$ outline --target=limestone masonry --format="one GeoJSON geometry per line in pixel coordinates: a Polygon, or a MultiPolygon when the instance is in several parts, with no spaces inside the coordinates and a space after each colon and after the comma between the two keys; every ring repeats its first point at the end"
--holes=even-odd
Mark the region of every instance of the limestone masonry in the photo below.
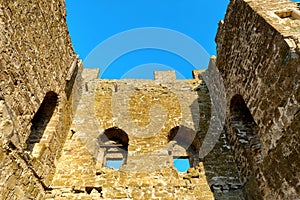
{"type": "Polygon", "coordinates": [[[78,199],[222,199],[257,200],[300,199],[300,88],[300,9],[297,3],[284,0],[230,0],[225,18],[220,22],[216,37],[217,57],[212,56],[207,71],[196,70],[192,72],[194,78],[189,80],[177,80],[174,71],[154,71],[154,80],[107,80],[98,78],[99,69],[85,69],[73,49],[66,23],[65,1],[61,0],[17,1],[0,0],[0,144],[0,199],[44,199],[49,200],[78,199]],[[174,165],[180,158],[186,160],[191,168],[181,173],[174,165]],[[119,169],[109,167],[112,163],[120,165],[119,169]],[[224,125],[216,119],[224,119],[224,125]]]}

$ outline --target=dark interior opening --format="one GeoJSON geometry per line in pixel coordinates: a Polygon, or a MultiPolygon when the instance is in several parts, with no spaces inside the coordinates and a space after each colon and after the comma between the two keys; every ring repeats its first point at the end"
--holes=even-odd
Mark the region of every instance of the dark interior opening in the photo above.
{"type": "Polygon", "coordinates": [[[57,106],[58,98],[57,94],[53,92],[49,92],[47,93],[46,93],[45,97],[37,112],[34,116],[31,122],[32,122],[31,131],[30,135],[26,142],[27,146],[27,150],[31,152],[33,149],[35,144],[40,142],[40,141],[49,122],[51,118],[52,117],[56,107],[57,106]]]}
{"type": "Polygon", "coordinates": [[[251,186],[255,194],[259,196],[258,184],[255,179],[256,173],[255,166],[262,161],[261,152],[261,143],[259,137],[257,133],[258,127],[253,118],[250,111],[241,95],[236,95],[231,99],[230,106],[229,131],[229,136],[230,142],[232,146],[238,166],[240,172],[242,176],[242,181],[246,184],[245,188],[248,188],[247,184],[251,186]]]}
{"type": "Polygon", "coordinates": [[[104,132],[101,136],[100,134],[100,140],[103,145],[103,143],[105,144],[109,143],[114,144],[123,149],[127,151],[128,149],[128,145],[129,139],[127,133],[121,129],[117,127],[113,127],[106,130],[104,132]]]}
{"type": "Polygon", "coordinates": [[[254,141],[254,137],[256,133],[257,126],[243,98],[241,95],[236,95],[232,98],[230,106],[230,122],[234,129],[235,134],[241,144],[248,146],[247,144],[250,144],[251,140],[252,142],[254,141]]]}

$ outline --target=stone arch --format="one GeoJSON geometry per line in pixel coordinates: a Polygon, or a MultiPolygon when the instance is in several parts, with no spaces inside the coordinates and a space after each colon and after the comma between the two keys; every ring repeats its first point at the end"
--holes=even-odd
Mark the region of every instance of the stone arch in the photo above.
{"type": "Polygon", "coordinates": [[[182,126],[177,126],[171,129],[168,134],[168,138],[169,146],[168,150],[170,155],[174,158],[181,158],[179,157],[187,158],[189,161],[190,167],[196,167],[199,163],[199,140],[197,136],[195,131],[193,129],[180,125],[182,126]]]}
{"type": "Polygon", "coordinates": [[[54,114],[57,107],[58,101],[58,96],[55,92],[51,91],[47,92],[38,110],[34,116],[31,122],[32,123],[31,128],[31,132],[26,142],[27,146],[27,150],[31,152],[33,151],[35,144],[40,142],[48,125],[51,120],[51,119],[54,114]]]}
{"type": "Polygon", "coordinates": [[[128,150],[128,146],[129,140],[128,134],[123,130],[117,127],[107,128],[99,137],[100,137],[101,144],[106,143],[112,143],[117,145],[121,148],[125,150],[128,150]]]}
{"type": "Polygon", "coordinates": [[[262,161],[261,154],[261,145],[260,140],[258,134],[258,127],[253,117],[242,96],[237,94],[232,97],[230,102],[229,125],[229,139],[233,145],[233,149],[238,162],[241,166],[241,171],[245,179],[244,182],[248,178],[253,175],[254,167],[258,163],[262,161]]]}
{"type": "Polygon", "coordinates": [[[121,165],[125,165],[127,162],[129,139],[128,134],[123,130],[117,127],[113,127],[105,130],[103,133],[99,135],[98,139],[100,146],[99,152],[98,155],[98,162],[103,163],[100,165],[108,167],[108,162],[111,162],[116,161],[121,162],[121,165]]]}

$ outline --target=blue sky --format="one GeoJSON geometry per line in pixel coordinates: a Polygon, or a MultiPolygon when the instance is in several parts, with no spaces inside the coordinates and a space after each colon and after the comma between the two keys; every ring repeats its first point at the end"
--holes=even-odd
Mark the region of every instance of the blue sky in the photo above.
{"type": "MultiPolygon", "coordinates": [[[[85,1],[79,0],[66,0],[67,8],[67,21],[73,45],[76,52],[84,62],[86,68],[99,67],[102,72],[101,77],[118,79],[123,77],[128,78],[153,78],[152,73],[153,69],[159,69],[163,70],[170,69],[174,69],[183,78],[191,78],[191,69],[207,68],[208,59],[210,55],[216,55],[216,46],[214,40],[216,34],[218,22],[224,18],[224,17],[229,0],[212,0],[208,1],[196,0],[130,0],[89,0],[85,1]],[[95,52],[100,45],[110,37],[128,30],[145,27],[157,27],[176,31],[189,37],[202,46],[207,53],[207,56],[200,56],[204,59],[202,66],[195,66],[186,58],[166,50],[151,48],[144,48],[121,54],[107,66],[98,66],[106,55],[100,54],[93,58],[93,62],[86,62],[93,51],[95,52]]],[[[120,42],[124,45],[134,42],[134,39],[120,42]]],[[[176,48],[180,49],[183,44],[178,44],[176,48]]],[[[176,40],[170,40],[170,43],[176,44],[176,40]]]]}

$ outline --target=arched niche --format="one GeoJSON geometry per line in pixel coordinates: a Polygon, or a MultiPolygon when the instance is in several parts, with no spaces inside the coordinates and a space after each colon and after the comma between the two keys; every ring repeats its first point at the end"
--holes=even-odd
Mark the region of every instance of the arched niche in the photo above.
{"type": "Polygon", "coordinates": [[[119,169],[123,164],[124,166],[127,162],[128,146],[129,142],[129,138],[127,133],[121,129],[117,127],[111,127],[113,128],[106,129],[103,133],[99,135],[98,140],[100,145],[100,149],[98,157],[98,162],[101,161],[102,165],[102,166],[110,168],[119,169]]]}
{"type": "Polygon", "coordinates": [[[258,128],[256,123],[253,118],[250,111],[247,106],[242,96],[238,94],[233,96],[230,102],[229,131],[229,138],[233,147],[236,159],[241,166],[242,167],[241,171],[244,177],[245,182],[248,177],[252,176],[254,170],[254,166],[262,161],[261,152],[261,145],[259,137],[257,133],[258,128]]]}
{"type": "Polygon", "coordinates": [[[247,149],[247,150],[251,148],[258,149],[259,146],[260,148],[260,142],[258,145],[258,137],[257,132],[258,128],[256,123],[253,118],[250,111],[247,106],[242,96],[240,95],[236,95],[231,99],[230,106],[230,114],[229,118],[230,120],[230,124],[232,128],[233,137],[237,139],[239,143],[247,149]]]}
{"type": "Polygon", "coordinates": [[[199,163],[199,140],[196,135],[196,132],[192,129],[185,126],[176,126],[170,130],[168,136],[169,146],[168,150],[170,155],[172,156],[174,165],[177,170],[181,172],[184,172],[189,168],[197,166],[199,163]],[[181,166],[184,165],[184,167],[181,166]]]}
{"type": "Polygon", "coordinates": [[[36,144],[40,142],[49,123],[57,107],[58,101],[58,96],[55,92],[49,91],[51,92],[47,92],[38,110],[34,116],[31,122],[32,123],[31,128],[31,132],[26,142],[27,146],[27,151],[32,152],[36,144]]]}

